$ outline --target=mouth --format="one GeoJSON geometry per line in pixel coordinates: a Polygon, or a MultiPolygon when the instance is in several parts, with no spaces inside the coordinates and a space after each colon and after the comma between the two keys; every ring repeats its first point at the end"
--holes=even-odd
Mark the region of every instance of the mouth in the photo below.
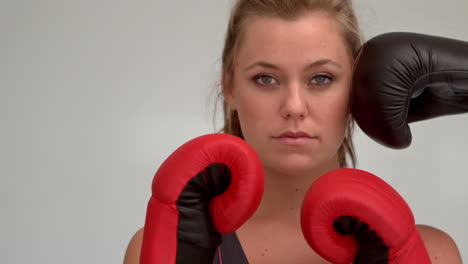
{"type": "Polygon", "coordinates": [[[283,133],[278,136],[272,137],[276,140],[287,145],[294,146],[302,146],[307,144],[313,140],[314,139],[316,139],[316,137],[312,136],[305,132],[301,131],[288,131],[283,133]]]}

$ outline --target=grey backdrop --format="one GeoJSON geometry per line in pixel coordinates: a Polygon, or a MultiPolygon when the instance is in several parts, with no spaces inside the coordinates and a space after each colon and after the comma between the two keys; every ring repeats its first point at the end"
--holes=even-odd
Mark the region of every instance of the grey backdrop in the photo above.
{"type": "MultiPolygon", "coordinates": [[[[213,132],[213,89],[219,80],[219,60],[231,1],[226,0],[182,1],[121,1],[111,0],[51,1],[1,0],[0,5],[0,110],[1,122],[0,137],[1,187],[0,255],[3,263],[77,263],[121,263],[129,240],[135,231],[143,225],[153,175],[161,163],[177,147],[195,136],[213,132]]],[[[414,142],[408,150],[387,150],[357,131],[356,142],[360,168],[373,172],[394,186],[408,202],[414,211],[417,222],[435,226],[448,232],[455,240],[464,256],[468,256],[468,231],[466,227],[468,216],[467,172],[466,167],[468,152],[468,115],[460,115],[413,124],[414,142]]],[[[366,38],[389,31],[412,31],[468,40],[468,2],[464,0],[429,1],[425,0],[359,0],[355,3],[366,38]]]]}

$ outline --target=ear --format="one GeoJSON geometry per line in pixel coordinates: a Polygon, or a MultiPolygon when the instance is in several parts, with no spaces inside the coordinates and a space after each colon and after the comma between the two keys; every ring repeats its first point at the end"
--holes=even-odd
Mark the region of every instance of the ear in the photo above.
{"type": "Polygon", "coordinates": [[[234,94],[233,82],[232,81],[231,76],[223,72],[221,86],[222,84],[222,92],[224,99],[227,104],[232,110],[236,110],[236,102],[234,94]]]}

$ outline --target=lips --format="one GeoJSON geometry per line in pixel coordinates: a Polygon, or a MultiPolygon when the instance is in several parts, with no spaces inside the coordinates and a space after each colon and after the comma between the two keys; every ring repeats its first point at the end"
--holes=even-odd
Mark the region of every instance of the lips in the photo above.
{"type": "Polygon", "coordinates": [[[286,145],[293,146],[302,146],[306,145],[312,141],[315,137],[310,136],[308,133],[301,131],[287,131],[274,138],[275,139],[282,143],[286,145]]]}
{"type": "Polygon", "coordinates": [[[311,138],[311,136],[305,132],[301,131],[294,132],[292,131],[288,131],[283,133],[277,138],[311,138]]]}

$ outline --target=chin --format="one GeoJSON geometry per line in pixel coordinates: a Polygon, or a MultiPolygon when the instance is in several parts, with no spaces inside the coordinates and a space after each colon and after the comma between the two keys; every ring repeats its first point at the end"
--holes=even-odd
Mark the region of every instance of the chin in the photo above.
{"type": "Polygon", "coordinates": [[[308,174],[322,174],[332,170],[339,168],[339,164],[337,156],[331,157],[333,158],[321,156],[314,156],[309,154],[305,156],[303,155],[289,155],[285,158],[272,160],[266,164],[265,169],[278,172],[278,173],[287,174],[301,175],[308,174]]]}
{"type": "Polygon", "coordinates": [[[285,174],[302,174],[310,173],[317,168],[320,164],[320,162],[309,157],[303,157],[299,156],[297,157],[290,157],[286,159],[283,159],[271,162],[269,167],[275,171],[285,174]]]}

